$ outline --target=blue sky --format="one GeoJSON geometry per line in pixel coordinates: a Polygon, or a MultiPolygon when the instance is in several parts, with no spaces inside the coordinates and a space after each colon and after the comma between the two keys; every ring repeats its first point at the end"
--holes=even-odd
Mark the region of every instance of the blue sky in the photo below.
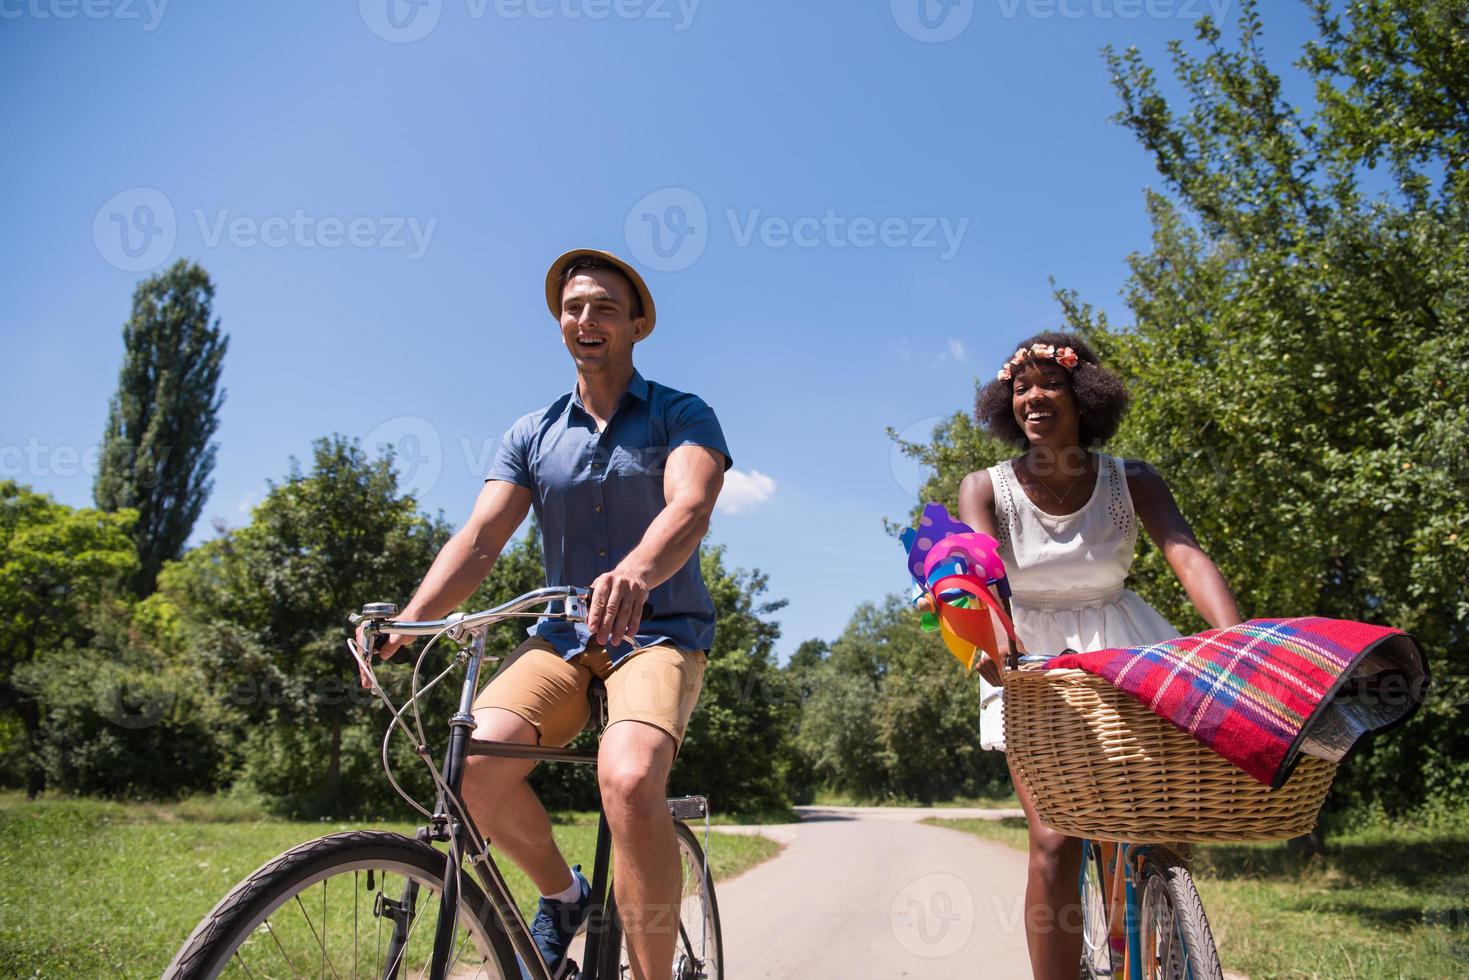
{"type": "MultiPolygon", "coordinates": [[[[517,417],[568,390],[574,377],[540,293],[548,260],[571,245],[607,246],[643,266],[659,307],[659,330],[637,353],[644,375],[703,396],[719,413],[737,465],[712,531],[733,564],[768,572],[772,596],[785,598],[783,656],[808,636],[836,637],[856,604],[905,587],[898,551],[881,522],[907,514],[920,476],[896,458],[884,427],[919,433],[972,401],[974,378],[989,375],[1024,334],[1059,323],[1048,276],[1124,321],[1125,255],[1148,245],[1142,188],[1157,182],[1146,155],[1110,117],[1117,104],[1098,48],[1136,44],[1165,75],[1167,39],[1192,37],[1194,16],[1214,8],[1233,24],[1233,0],[460,0],[210,3],[188,0],[0,0],[0,78],[8,95],[0,121],[0,187],[9,232],[0,237],[0,326],[7,372],[0,394],[0,471],[77,506],[90,503],[91,467],[121,355],[121,331],[138,278],[181,256],[200,262],[217,283],[216,311],[230,337],[215,489],[195,538],[216,518],[235,526],[314,438],[334,432],[403,445],[421,460],[408,479],[430,509],[462,522],[496,438],[517,417]]],[[[1285,70],[1311,28],[1298,4],[1269,4],[1266,51],[1285,70]]]]}

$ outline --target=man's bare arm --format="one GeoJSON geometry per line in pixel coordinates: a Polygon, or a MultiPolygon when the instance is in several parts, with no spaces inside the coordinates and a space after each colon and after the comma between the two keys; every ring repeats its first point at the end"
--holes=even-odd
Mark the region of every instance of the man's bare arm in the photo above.
{"type": "MultiPolygon", "coordinates": [[[[531,503],[531,493],[527,488],[504,481],[488,481],[482,489],[468,521],[441,549],[412,599],[399,615],[404,620],[426,620],[442,618],[470,597],[491,570],[508,540],[526,516],[531,503]]],[[[390,635],[378,654],[384,659],[391,657],[407,638],[390,635]]]]}
{"type": "Polygon", "coordinates": [[[706,531],[724,479],[724,456],[716,450],[688,444],[670,452],[664,472],[665,507],[651,523],[638,545],[616,568],[594,580],[592,602],[587,624],[600,643],[612,646],[637,633],[649,591],[672,576],[695,553],[706,531]]]}

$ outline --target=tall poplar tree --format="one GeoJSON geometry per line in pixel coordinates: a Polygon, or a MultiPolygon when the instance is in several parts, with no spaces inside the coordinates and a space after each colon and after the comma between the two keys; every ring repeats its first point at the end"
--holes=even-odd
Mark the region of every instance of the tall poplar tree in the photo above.
{"type": "Polygon", "coordinates": [[[182,259],[167,270],[142,282],[134,293],[131,317],[124,328],[125,353],[116,393],[112,399],[94,491],[94,500],[101,510],[136,509],[139,517],[132,531],[140,560],[131,584],[138,596],[152,592],[164,562],[178,557],[211,491],[216,445],[212,441],[224,395],[218,384],[228,340],[211,314],[214,287],[204,269],[182,259]]]}

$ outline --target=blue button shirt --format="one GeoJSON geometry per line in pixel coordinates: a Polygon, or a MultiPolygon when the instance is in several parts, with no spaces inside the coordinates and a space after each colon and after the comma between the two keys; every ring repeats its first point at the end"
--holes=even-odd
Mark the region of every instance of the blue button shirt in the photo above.
{"type": "MultiPolygon", "coordinates": [[[[665,506],[663,475],[668,453],[684,445],[703,446],[724,455],[726,470],[733,464],[719,423],[712,409],[698,397],[644,379],[635,371],[613,416],[600,434],[574,388],[547,407],[522,417],[505,433],[486,478],[528,487],[542,532],[547,586],[588,586],[600,575],[615,568],[638,545],[652,522],[665,506]]],[[[635,639],[637,648],[667,642],[685,649],[709,650],[714,638],[715,608],[702,578],[697,550],[673,576],[649,592],[653,618],[642,622],[635,639]]],[[[585,625],[542,619],[528,632],[548,640],[567,660],[579,655],[591,640],[585,625]]],[[[626,642],[607,650],[616,664],[635,648],[626,642]]]]}

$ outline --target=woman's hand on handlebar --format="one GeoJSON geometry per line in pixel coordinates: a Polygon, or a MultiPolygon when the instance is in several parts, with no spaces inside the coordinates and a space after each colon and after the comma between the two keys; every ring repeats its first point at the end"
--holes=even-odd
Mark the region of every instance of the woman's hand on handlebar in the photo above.
{"type": "Polygon", "coordinates": [[[1003,686],[1000,664],[987,652],[981,651],[980,660],[978,667],[978,671],[984,680],[997,687],[1003,686]]]}

